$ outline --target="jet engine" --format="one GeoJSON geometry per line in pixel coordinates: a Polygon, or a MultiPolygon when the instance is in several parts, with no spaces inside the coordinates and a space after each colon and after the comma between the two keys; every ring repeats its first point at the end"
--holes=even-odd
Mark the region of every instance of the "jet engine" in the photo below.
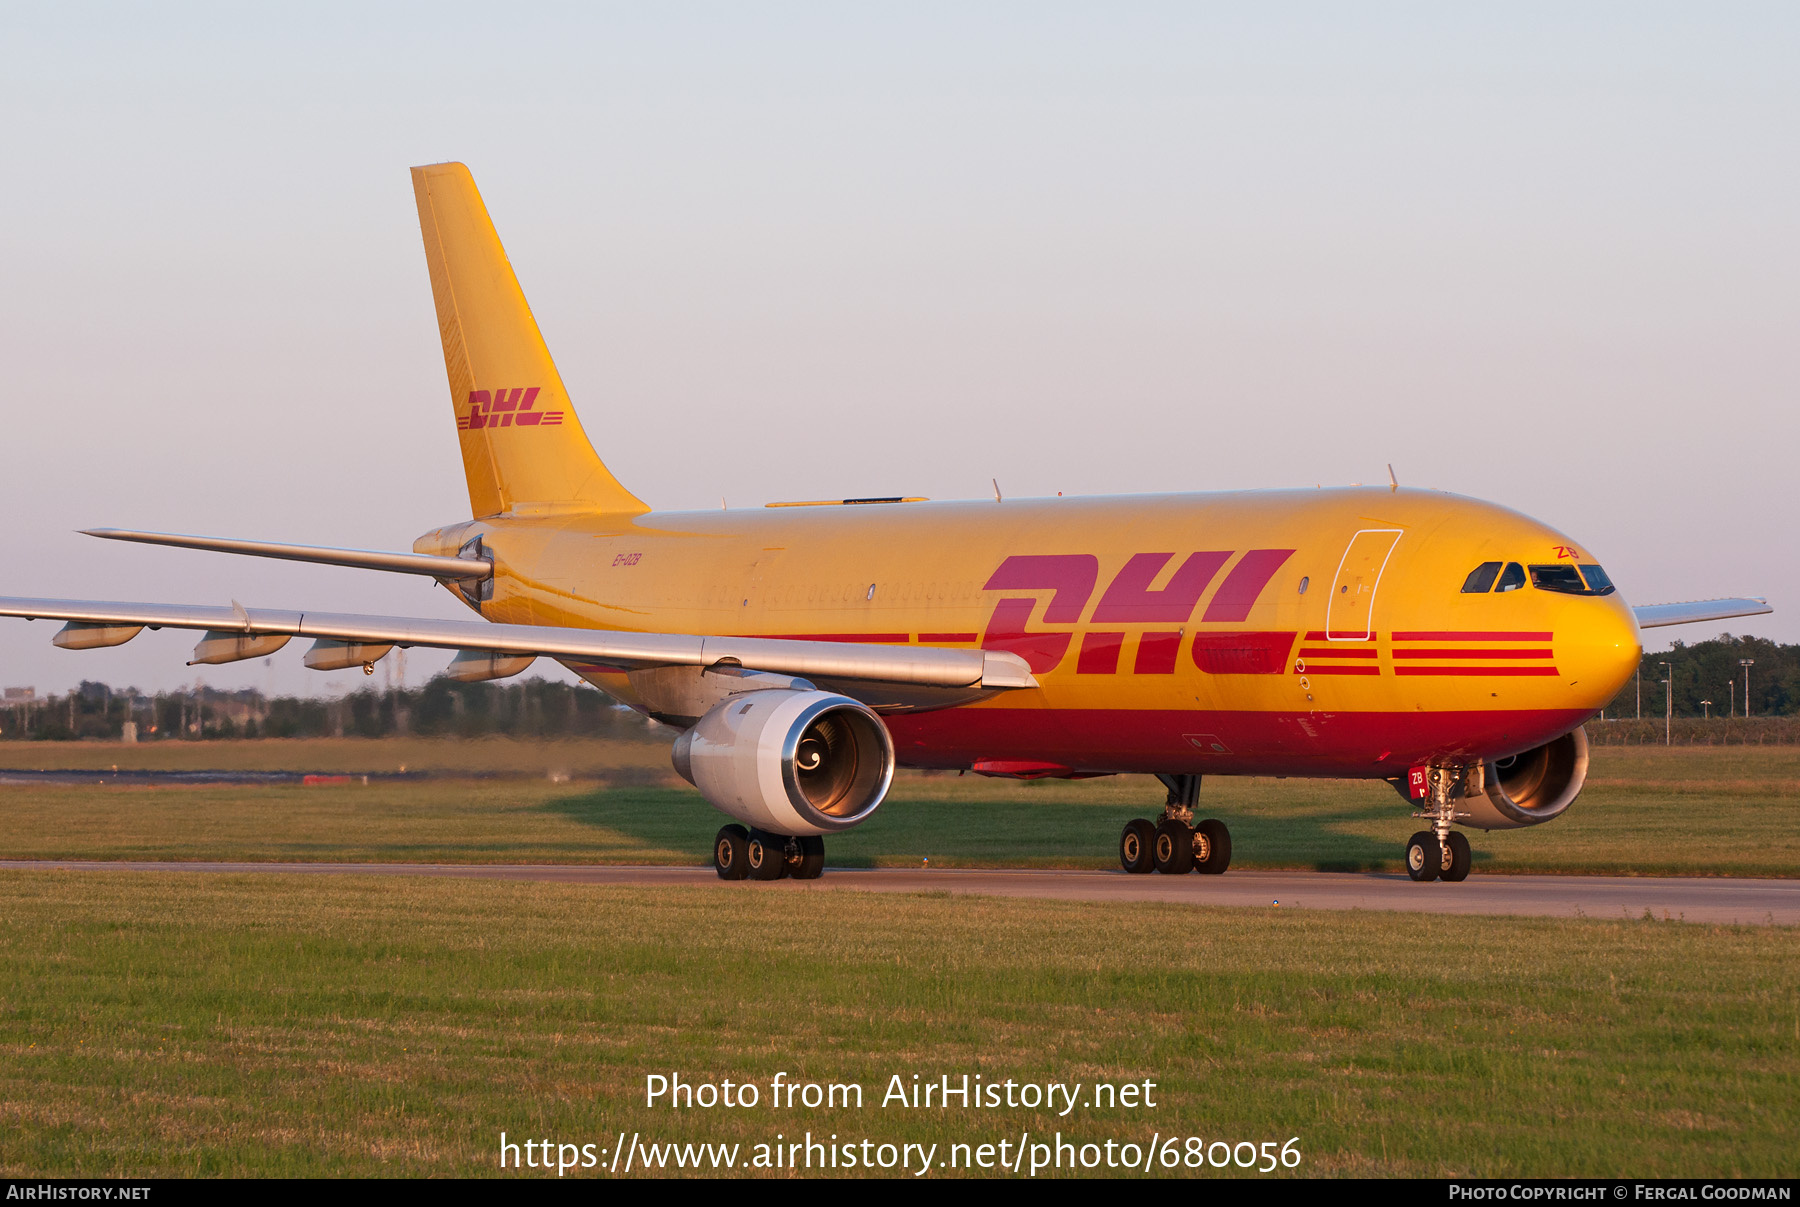
{"type": "Polygon", "coordinates": [[[1459,810],[1470,814],[1465,824],[1486,830],[1519,828],[1548,822],[1562,814],[1577,797],[1586,779],[1590,753],[1584,729],[1578,728],[1539,747],[1482,764],[1482,790],[1469,793],[1459,803],[1459,810]]]}
{"type": "Polygon", "coordinates": [[[776,834],[795,836],[819,835],[849,829],[870,817],[888,792],[895,765],[893,746],[885,725],[871,709],[852,698],[816,690],[758,690],[724,699],[676,741],[672,754],[673,767],[714,806],[752,827],[776,834]]]}

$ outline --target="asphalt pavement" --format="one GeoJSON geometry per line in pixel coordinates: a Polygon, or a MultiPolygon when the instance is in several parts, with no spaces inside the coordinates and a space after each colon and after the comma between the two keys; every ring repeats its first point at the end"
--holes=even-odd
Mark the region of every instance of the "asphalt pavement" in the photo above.
{"type": "Polygon", "coordinates": [[[1608,919],[1653,917],[1658,920],[1763,925],[1800,925],[1800,879],[1676,878],[1589,876],[1473,875],[1462,883],[1413,883],[1405,875],[1243,870],[1216,876],[1129,875],[1115,871],[943,869],[828,869],[819,881],[723,884],[708,867],[597,865],[0,861],[0,874],[9,869],[233,874],[396,875],[551,882],[613,886],[715,886],[722,891],[801,892],[857,891],[895,893],[927,892],[1090,901],[1151,901],[1192,905],[1317,910],[1373,910],[1465,915],[1518,915],[1608,919]]]}

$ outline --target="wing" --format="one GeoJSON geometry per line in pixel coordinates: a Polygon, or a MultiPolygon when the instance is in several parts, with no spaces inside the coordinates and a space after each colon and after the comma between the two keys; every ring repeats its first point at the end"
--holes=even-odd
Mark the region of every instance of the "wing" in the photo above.
{"type": "Polygon", "coordinates": [[[1774,611],[1763,598],[1733,598],[1639,606],[1632,609],[1640,628],[1645,628],[1712,621],[1770,613],[1774,611]]]}
{"type": "Polygon", "coordinates": [[[194,662],[227,662],[270,654],[296,635],[316,639],[306,663],[316,669],[336,669],[378,659],[394,646],[454,649],[465,673],[454,677],[476,680],[519,673],[536,657],[549,656],[580,670],[621,673],[669,667],[736,668],[848,685],[860,683],[906,700],[908,708],[957,703],[994,692],[1038,686],[1023,658],[1003,651],[734,637],[626,632],[492,623],[207,606],[0,598],[0,616],[65,621],[56,644],[78,649],[121,644],[148,627],[205,630],[194,662]]]}

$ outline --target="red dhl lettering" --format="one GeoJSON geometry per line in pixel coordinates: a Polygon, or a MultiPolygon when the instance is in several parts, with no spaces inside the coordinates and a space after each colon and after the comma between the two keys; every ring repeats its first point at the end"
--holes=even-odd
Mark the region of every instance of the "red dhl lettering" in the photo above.
{"type": "Polygon", "coordinates": [[[541,391],[539,387],[471,391],[469,395],[469,414],[458,418],[458,430],[479,430],[498,427],[559,426],[563,421],[564,411],[536,411],[533,406],[541,391]]]}
{"type": "MultiPolygon", "coordinates": [[[[1177,555],[1170,553],[1144,553],[1131,556],[1106,589],[1089,621],[1096,624],[1187,624],[1205,592],[1233,556],[1233,551],[1204,551],[1188,555],[1162,589],[1149,586],[1177,555]]],[[[1008,556],[984,585],[984,591],[1049,593],[1040,622],[1048,626],[1078,626],[1099,582],[1099,559],[1090,553],[1008,556]]],[[[980,645],[1024,657],[1034,674],[1054,671],[1065,660],[1076,633],[1031,627],[1040,597],[1009,595],[997,601],[980,645]]],[[[1210,674],[1279,673],[1296,634],[1197,635],[1191,652],[1196,665],[1210,674]],[[1215,636],[1229,639],[1225,645],[1209,644],[1215,636]]],[[[1244,552],[1216,589],[1201,623],[1243,622],[1275,573],[1295,551],[1261,549],[1244,552]]],[[[1153,630],[1137,634],[1133,674],[1174,674],[1180,657],[1182,630],[1153,630]]],[[[1096,630],[1083,634],[1075,672],[1084,675],[1117,675],[1128,635],[1124,631],[1096,630]]]]}

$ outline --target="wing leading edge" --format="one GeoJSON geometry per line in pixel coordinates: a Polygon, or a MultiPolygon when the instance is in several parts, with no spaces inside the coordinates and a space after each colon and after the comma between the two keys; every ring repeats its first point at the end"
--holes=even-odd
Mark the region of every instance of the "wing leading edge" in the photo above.
{"type": "MultiPolygon", "coordinates": [[[[805,678],[967,691],[1031,688],[1038,685],[1022,657],[1001,651],[920,646],[892,646],[743,637],[618,632],[557,627],[212,606],[0,598],[0,616],[56,620],[96,630],[113,630],[125,641],[141,628],[183,628],[244,637],[310,637],[324,643],[435,648],[520,656],[545,656],[620,672],[670,666],[715,667],[723,665],[805,678]]],[[[246,656],[259,656],[280,646],[263,643],[246,656]]],[[[91,644],[108,645],[119,641],[101,640],[91,644]]]]}
{"type": "Polygon", "coordinates": [[[1646,628],[1712,621],[1772,613],[1773,609],[1761,598],[1732,598],[1638,606],[1632,609],[1640,628],[1646,628]]]}

